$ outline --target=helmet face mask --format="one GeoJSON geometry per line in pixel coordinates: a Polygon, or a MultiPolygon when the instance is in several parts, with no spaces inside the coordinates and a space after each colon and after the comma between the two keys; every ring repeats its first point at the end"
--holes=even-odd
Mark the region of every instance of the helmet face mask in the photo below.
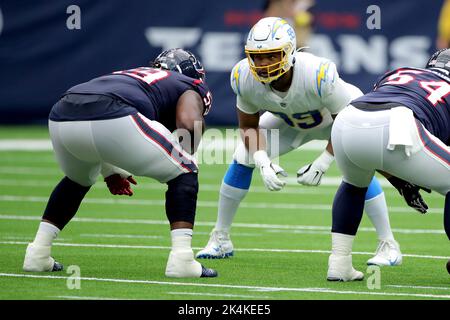
{"type": "Polygon", "coordinates": [[[205,77],[206,77],[204,69],[201,63],[190,51],[184,50],[180,48],[173,48],[175,49],[170,49],[163,52],[151,63],[152,67],[160,68],[181,73],[189,77],[205,81],[205,77]]]}
{"type": "Polygon", "coordinates": [[[259,81],[265,83],[269,83],[278,79],[282,75],[288,71],[290,67],[287,67],[289,63],[287,57],[283,48],[278,48],[274,49],[262,51],[260,50],[246,50],[246,54],[249,61],[251,71],[254,77],[259,81]]]}
{"type": "Polygon", "coordinates": [[[296,47],[296,42],[295,33],[292,27],[283,19],[275,17],[262,18],[251,30],[248,36],[245,51],[249,64],[251,72],[256,79],[263,83],[269,83],[276,80],[289,70],[294,65],[294,55],[296,47]]]}

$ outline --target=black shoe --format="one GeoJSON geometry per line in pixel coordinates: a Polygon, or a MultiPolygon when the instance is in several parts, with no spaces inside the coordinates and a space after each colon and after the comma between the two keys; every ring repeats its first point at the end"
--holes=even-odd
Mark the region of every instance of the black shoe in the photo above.
{"type": "Polygon", "coordinates": [[[64,268],[62,264],[56,261],[55,260],[52,270],[52,272],[55,272],[62,271],[64,268]]]}
{"type": "Polygon", "coordinates": [[[207,268],[205,268],[202,264],[202,272],[201,277],[217,277],[218,275],[217,271],[213,269],[207,268]]]}

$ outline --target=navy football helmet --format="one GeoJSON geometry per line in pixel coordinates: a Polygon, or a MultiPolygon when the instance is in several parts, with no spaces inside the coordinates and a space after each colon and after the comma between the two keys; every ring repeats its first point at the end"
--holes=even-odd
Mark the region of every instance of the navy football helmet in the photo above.
{"type": "Polygon", "coordinates": [[[442,49],[434,53],[429,60],[426,65],[426,69],[433,68],[437,68],[444,69],[450,72],[450,48],[445,48],[447,49],[442,49]]]}
{"type": "Polygon", "coordinates": [[[205,81],[205,72],[203,67],[200,61],[189,51],[179,48],[173,48],[175,49],[170,49],[163,52],[151,63],[152,67],[160,68],[181,73],[189,77],[205,81]]]}

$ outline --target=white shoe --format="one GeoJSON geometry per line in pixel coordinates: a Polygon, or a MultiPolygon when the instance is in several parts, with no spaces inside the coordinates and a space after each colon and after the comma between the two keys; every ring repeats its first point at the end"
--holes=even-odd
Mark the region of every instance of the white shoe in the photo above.
{"type": "Polygon", "coordinates": [[[368,260],[367,263],[368,265],[387,266],[397,266],[402,264],[402,254],[400,250],[400,247],[397,241],[393,240],[380,240],[379,244],[376,251],[375,256],[368,260]]]}
{"type": "Polygon", "coordinates": [[[50,256],[51,252],[51,246],[40,246],[30,243],[27,247],[23,266],[23,270],[29,272],[40,272],[59,271],[63,270],[63,265],[57,262],[50,256]]]}
{"type": "Polygon", "coordinates": [[[352,255],[344,256],[340,256],[331,254],[329,258],[328,266],[327,281],[359,281],[363,280],[364,276],[362,272],[355,270],[352,265],[352,255]]]}
{"type": "Polygon", "coordinates": [[[206,277],[216,277],[217,273],[215,270],[203,267],[198,261],[194,260],[194,254],[192,249],[179,249],[175,250],[171,250],[166,267],[165,274],[167,277],[176,278],[188,278],[195,277],[193,278],[206,277]]]}
{"type": "Polygon", "coordinates": [[[226,258],[230,257],[234,255],[233,249],[233,245],[228,232],[220,231],[214,229],[211,233],[211,236],[205,248],[197,253],[196,258],[203,259],[219,259],[226,258]]]}

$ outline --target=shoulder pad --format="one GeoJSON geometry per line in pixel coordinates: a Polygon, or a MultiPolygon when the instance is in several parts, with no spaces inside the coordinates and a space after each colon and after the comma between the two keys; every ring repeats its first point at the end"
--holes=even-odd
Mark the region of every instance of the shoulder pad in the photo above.
{"type": "Polygon", "coordinates": [[[233,90],[236,95],[241,95],[242,93],[243,84],[246,80],[248,75],[249,70],[248,65],[247,59],[242,59],[244,60],[239,61],[233,68],[230,75],[230,83],[233,90]]]}

